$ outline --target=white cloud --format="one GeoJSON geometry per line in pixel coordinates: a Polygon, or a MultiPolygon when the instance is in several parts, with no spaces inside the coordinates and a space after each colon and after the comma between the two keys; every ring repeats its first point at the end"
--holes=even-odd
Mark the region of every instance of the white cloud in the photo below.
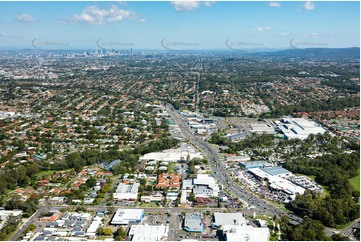
{"type": "Polygon", "coordinates": [[[303,6],[304,6],[304,9],[309,10],[314,10],[315,8],[314,4],[312,3],[314,2],[308,1],[307,0],[303,6]]]}
{"type": "Polygon", "coordinates": [[[270,2],[269,5],[271,7],[279,7],[282,5],[278,2],[270,2]]]}
{"type": "Polygon", "coordinates": [[[213,6],[216,2],[217,1],[202,1],[204,2],[188,0],[184,0],[182,1],[172,1],[171,3],[176,11],[189,11],[197,8],[201,6],[202,5],[204,6],[209,7],[213,6]]]}
{"type": "Polygon", "coordinates": [[[204,6],[209,7],[213,6],[216,2],[217,1],[205,1],[203,2],[202,2],[204,6]]]}
{"type": "Polygon", "coordinates": [[[108,23],[116,22],[121,21],[125,19],[130,19],[135,20],[140,22],[144,22],[144,19],[139,18],[138,14],[132,11],[122,10],[124,9],[120,9],[116,6],[114,5],[109,9],[100,9],[96,6],[92,6],[88,7],[85,8],[82,13],[78,14],[76,14],[67,19],[68,21],[75,22],[81,22],[96,25],[102,25],[108,23]]]}
{"type": "Polygon", "coordinates": [[[251,30],[254,30],[252,31],[260,32],[270,30],[273,28],[269,27],[258,27],[251,30]]]}
{"type": "Polygon", "coordinates": [[[280,36],[288,36],[288,33],[286,32],[280,32],[280,36]]]}
{"type": "Polygon", "coordinates": [[[27,23],[32,22],[34,20],[32,16],[28,14],[24,14],[16,16],[16,20],[20,22],[27,23]]]}
{"type": "Polygon", "coordinates": [[[176,11],[187,11],[192,10],[199,7],[200,6],[200,2],[196,1],[190,1],[186,0],[188,1],[172,1],[171,3],[174,7],[176,11]]]}

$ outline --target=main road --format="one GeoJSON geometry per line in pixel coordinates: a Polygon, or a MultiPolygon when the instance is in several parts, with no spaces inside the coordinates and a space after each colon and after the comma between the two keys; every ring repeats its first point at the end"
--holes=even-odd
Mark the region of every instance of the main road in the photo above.
{"type": "Polygon", "coordinates": [[[264,200],[253,194],[235,182],[228,174],[226,170],[222,164],[221,159],[217,150],[207,142],[195,136],[193,132],[183,119],[178,112],[175,111],[172,105],[167,104],[167,110],[173,119],[180,128],[185,136],[190,142],[201,150],[205,155],[208,159],[210,166],[212,172],[215,178],[222,187],[229,192],[239,199],[245,206],[248,213],[251,211],[253,212],[265,214],[269,216],[277,215],[277,216],[281,217],[285,215],[289,217],[289,219],[297,223],[304,221],[299,217],[294,215],[290,215],[280,209],[275,207],[264,200]]]}

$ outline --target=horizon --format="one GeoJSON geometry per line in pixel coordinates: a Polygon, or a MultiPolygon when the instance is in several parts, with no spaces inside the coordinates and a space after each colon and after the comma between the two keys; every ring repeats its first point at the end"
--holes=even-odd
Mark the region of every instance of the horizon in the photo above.
{"type": "Polygon", "coordinates": [[[19,2],[0,2],[0,49],[24,49],[29,48],[47,50],[70,50],[79,49],[84,50],[110,49],[123,50],[131,48],[141,50],[174,50],[178,51],[227,50],[247,50],[258,51],[275,49],[308,48],[345,48],[360,47],[360,2],[314,2],[310,1],[296,2],[275,2],[271,1],[257,2],[201,2],[193,1],[173,2],[96,2],[88,1],[86,2],[24,2],[19,6],[19,2]]]}

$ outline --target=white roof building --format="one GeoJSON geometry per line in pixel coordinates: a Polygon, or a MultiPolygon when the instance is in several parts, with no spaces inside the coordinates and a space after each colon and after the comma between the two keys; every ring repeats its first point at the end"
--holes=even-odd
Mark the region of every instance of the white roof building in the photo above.
{"type": "Polygon", "coordinates": [[[132,241],[157,241],[164,240],[168,235],[169,227],[164,225],[148,226],[150,225],[147,224],[143,225],[132,225],[128,235],[132,236],[132,241]]]}
{"type": "Polygon", "coordinates": [[[268,241],[269,237],[269,228],[260,228],[254,227],[247,225],[246,219],[242,213],[214,213],[214,222],[212,225],[213,228],[223,228],[223,232],[226,236],[226,241],[268,241]]]}
{"type": "Polygon", "coordinates": [[[267,228],[259,228],[246,225],[240,225],[236,226],[232,225],[226,225],[224,226],[223,227],[223,232],[225,233],[226,241],[239,241],[256,242],[269,241],[269,229],[267,228]]]}
{"type": "Polygon", "coordinates": [[[102,226],[102,221],[100,220],[101,221],[97,220],[93,220],[91,224],[89,226],[86,232],[89,233],[95,233],[100,226],[101,224],[102,226]]]}
{"type": "Polygon", "coordinates": [[[278,126],[279,130],[284,134],[286,139],[305,139],[311,134],[322,134],[326,132],[326,130],[318,124],[316,122],[303,118],[283,118],[280,120],[284,123],[282,125],[278,126]]]}
{"type": "Polygon", "coordinates": [[[214,220],[213,227],[218,227],[228,225],[247,225],[246,220],[243,214],[241,213],[223,213],[215,212],[214,215],[214,220]]]}
{"type": "Polygon", "coordinates": [[[14,216],[16,217],[22,214],[24,212],[21,210],[0,210],[0,220],[4,221],[5,219],[6,221],[9,216],[14,216]]]}
{"type": "Polygon", "coordinates": [[[250,161],[251,159],[251,157],[247,155],[243,156],[234,156],[228,157],[226,158],[227,162],[235,162],[250,161]]]}
{"type": "Polygon", "coordinates": [[[202,197],[218,197],[219,189],[219,187],[215,179],[211,176],[207,174],[197,174],[197,178],[193,179],[194,189],[194,190],[198,191],[195,194],[196,198],[197,196],[202,197]],[[206,187],[206,189],[200,189],[201,185],[202,186],[206,187]]]}
{"type": "Polygon", "coordinates": [[[306,189],[300,186],[296,185],[288,180],[276,175],[272,175],[261,169],[257,168],[252,168],[247,170],[256,176],[259,177],[263,179],[267,179],[270,184],[270,186],[272,189],[284,191],[286,193],[290,195],[294,195],[294,198],[297,193],[303,195],[306,189]]]}
{"type": "Polygon", "coordinates": [[[138,195],[138,191],[140,184],[141,183],[136,183],[130,184],[120,183],[117,188],[115,192],[114,194],[113,192],[113,199],[116,200],[136,200],[138,195]]]}
{"type": "Polygon", "coordinates": [[[137,223],[141,222],[145,215],[144,209],[118,209],[113,218],[112,219],[111,224],[114,225],[126,225],[130,223],[137,223]]]}
{"type": "Polygon", "coordinates": [[[161,152],[154,152],[143,155],[145,156],[139,157],[140,161],[144,160],[148,161],[152,160],[159,161],[164,162],[162,161],[170,162],[174,161],[177,162],[182,160],[186,160],[188,158],[192,159],[194,158],[198,158],[202,159],[203,155],[199,152],[192,146],[188,144],[182,143],[179,148],[165,150],[161,152]]]}

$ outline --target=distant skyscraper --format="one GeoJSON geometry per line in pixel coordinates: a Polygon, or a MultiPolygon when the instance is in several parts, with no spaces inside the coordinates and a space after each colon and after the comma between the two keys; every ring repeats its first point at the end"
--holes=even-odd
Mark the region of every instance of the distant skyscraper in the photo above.
{"type": "Polygon", "coordinates": [[[131,47],[130,55],[132,55],[132,49],[131,47]]]}

